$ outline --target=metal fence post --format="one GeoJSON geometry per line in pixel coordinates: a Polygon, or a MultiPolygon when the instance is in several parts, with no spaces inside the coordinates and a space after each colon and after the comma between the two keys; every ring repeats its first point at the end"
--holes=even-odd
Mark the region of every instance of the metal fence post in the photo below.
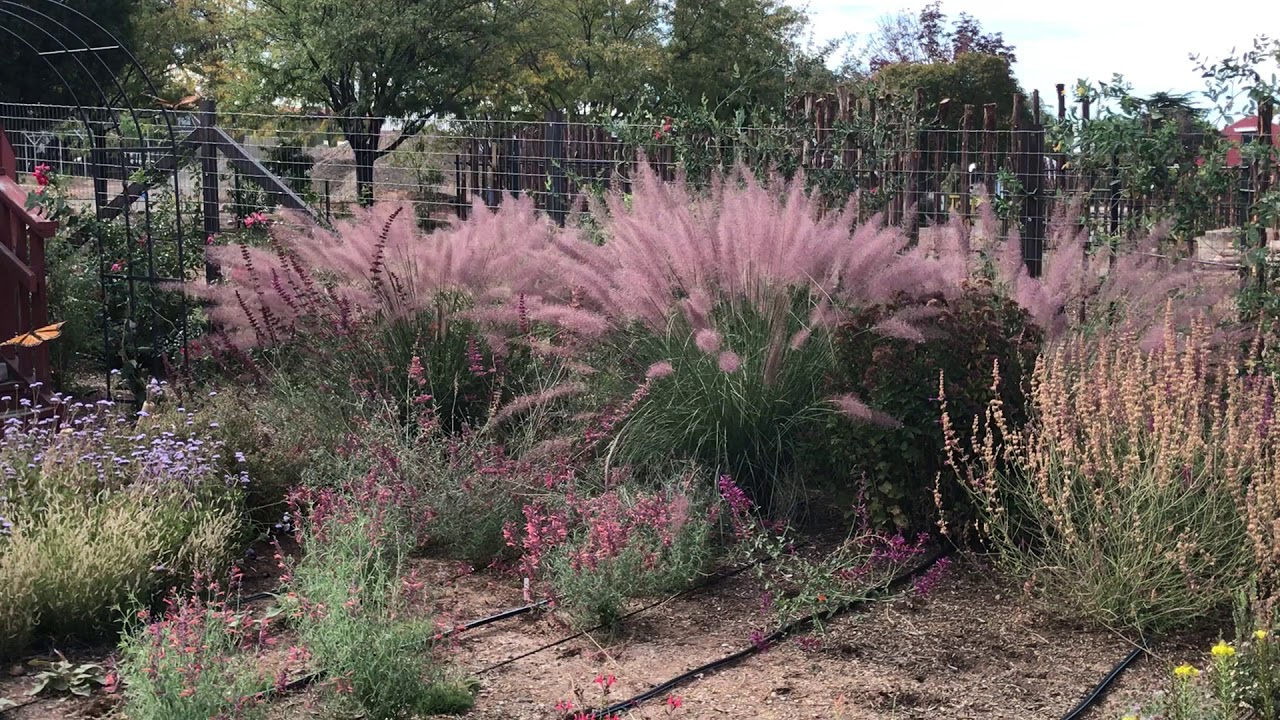
{"type": "Polygon", "coordinates": [[[549,111],[546,115],[545,155],[547,159],[550,188],[547,210],[550,215],[560,226],[564,226],[567,214],[567,178],[565,174],[565,126],[564,113],[560,111],[549,111]]]}
{"type": "MultiPolygon", "coordinates": [[[[207,237],[213,237],[220,233],[220,198],[218,156],[217,146],[208,135],[202,136],[199,150],[201,169],[202,215],[203,231],[207,237]]],[[[216,102],[211,99],[201,100],[199,117],[202,129],[216,126],[216,102]]],[[[206,282],[215,282],[220,276],[219,267],[209,259],[206,251],[205,268],[206,282]]]]}

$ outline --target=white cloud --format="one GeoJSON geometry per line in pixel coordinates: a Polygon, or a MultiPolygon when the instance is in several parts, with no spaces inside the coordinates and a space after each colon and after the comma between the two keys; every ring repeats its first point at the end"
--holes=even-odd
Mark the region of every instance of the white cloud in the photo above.
{"type": "MultiPolygon", "coordinates": [[[[1073,84],[1079,78],[1107,80],[1119,72],[1141,93],[1169,90],[1191,93],[1205,86],[1188,55],[1194,53],[1217,60],[1232,50],[1250,48],[1254,35],[1280,26],[1280,3],[1244,0],[1218,5],[1182,5],[1176,2],[1159,3],[1128,0],[1074,0],[1069,3],[1032,2],[1012,3],[1005,0],[944,0],[941,9],[951,17],[964,10],[979,20],[987,31],[1003,32],[1005,39],[1016,47],[1015,73],[1027,91],[1039,89],[1044,97],[1052,98],[1054,83],[1073,84]]],[[[851,33],[862,36],[874,31],[877,19],[906,7],[918,9],[926,0],[892,0],[855,3],[836,0],[790,0],[809,9],[816,38],[820,40],[851,33]]]]}

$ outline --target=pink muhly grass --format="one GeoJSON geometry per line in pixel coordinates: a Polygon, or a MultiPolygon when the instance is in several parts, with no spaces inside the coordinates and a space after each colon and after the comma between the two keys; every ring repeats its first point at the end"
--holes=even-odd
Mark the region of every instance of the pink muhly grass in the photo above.
{"type": "MultiPolygon", "coordinates": [[[[597,247],[577,239],[571,259],[561,258],[561,269],[571,268],[574,281],[580,285],[582,305],[610,317],[619,328],[635,322],[664,334],[674,313],[682,313],[692,330],[712,332],[707,322],[714,303],[744,304],[766,314],[779,294],[808,289],[815,299],[829,297],[843,305],[879,304],[923,293],[947,293],[963,279],[954,272],[956,257],[944,263],[933,253],[910,251],[907,235],[876,220],[850,231],[854,216],[845,212],[820,212],[819,203],[805,193],[802,181],[783,182],[767,187],[743,170],[713,183],[706,193],[696,194],[681,181],[663,183],[648,166],[638,168],[629,203],[618,193],[606,200],[608,213],[602,219],[609,241],[597,247]]],[[[698,347],[714,347],[711,334],[702,334],[698,347]]],[[[836,313],[824,313],[822,321],[834,321],[836,313]]],[[[556,243],[562,252],[567,243],[556,243]]]]}
{"type": "Polygon", "coordinates": [[[741,363],[740,357],[735,353],[731,351],[724,351],[719,354],[717,363],[721,371],[727,374],[731,374],[735,373],[740,369],[741,363]]]}
{"type": "Polygon", "coordinates": [[[647,380],[652,380],[664,378],[674,373],[674,366],[668,361],[658,361],[649,366],[645,375],[647,380]]]}
{"type": "Polygon", "coordinates": [[[999,289],[1025,310],[1051,341],[1061,339],[1079,320],[1082,308],[1086,322],[1116,306],[1121,308],[1119,329],[1150,339],[1162,336],[1167,301],[1173,299],[1174,324],[1186,330],[1195,317],[1207,317],[1218,325],[1230,325],[1233,316],[1229,301],[1240,285],[1237,274],[1217,272],[1199,267],[1193,259],[1167,258],[1167,227],[1158,227],[1127,250],[1114,255],[1107,251],[1086,254],[1089,231],[1077,222],[1078,208],[1067,208],[1052,219],[1048,232],[1044,273],[1032,279],[1023,261],[1020,235],[1015,228],[1001,239],[995,229],[998,224],[989,203],[984,203],[977,223],[971,228],[953,221],[945,231],[960,238],[955,241],[958,245],[972,247],[990,260],[999,289]]]}
{"type": "Polygon", "coordinates": [[[700,351],[707,354],[716,354],[720,349],[722,341],[719,333],[709,328],[705,328],[698,331],[695,335],[695,344],[700,351]]]}
{"type": "Polygon", "coordinates": [[[830,397],[828,401],[840,413],[854,420],[892,426],[898,424],[893,419],[871,408],[864,402],[851,394],[844,394],[830,397]]]}
{"type": "Polygon", "coordinates": [[[919,329],[898,317],[891,317],[873,326],[872,331],[882,336],[900,339],[918,343],[924,342],[925,338],[919,329]]]}
{"type": "Polygon", "coordinates": [[[537,285],[554,266],[541,256],[553,246],[554,225],[537,213],[530,199],[510,199],[493,212],[486,208],[451,229],[424,235],[415,226],[411,209],[385,203],[357,211],[352,219],[340,221],[331,232],[295,214],[271,227],[271,245],[267,248],[232,245],[208,247],[209,258],[223,268],[224,281],[215,284],[189,283],[187,291],[210,302],[210,315],[239,348],[276,342],[283,328],[291,328],[306,318],[363,318],[406,315],[432,308],[442,294],[460,293],[482,306],[515,298],[510,311],[514,325],[528,318],[514,288],[537,285]]]}

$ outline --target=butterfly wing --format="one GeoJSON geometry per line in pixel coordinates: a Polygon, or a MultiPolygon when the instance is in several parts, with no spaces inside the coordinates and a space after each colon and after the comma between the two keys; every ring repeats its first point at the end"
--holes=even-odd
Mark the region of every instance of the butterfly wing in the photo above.
{"type": "Polygon", "coordinates": [[[15,346],[25,348],[32,348],[40,345],[47,341],[58,338],[62,334],[61,329],[65,322],[63,321],[27,332],[0,343],[0,347],[15,346]]]}
{"type": "Polygon", "coordinates": [[[8,347],[12,346],[23,347],[33,347],[41,342],[31,333],[29,332],[14,337],[6,341],[0,342],[0,347],[8,347]]]}
{"type": "Polygon", "coordinates": [[[61,336],[62,332],[61,328],[65,324],[65,320],[32,331],[30,334],[35,336],[41,342],[46,342],[57,338],[61,336]]]}

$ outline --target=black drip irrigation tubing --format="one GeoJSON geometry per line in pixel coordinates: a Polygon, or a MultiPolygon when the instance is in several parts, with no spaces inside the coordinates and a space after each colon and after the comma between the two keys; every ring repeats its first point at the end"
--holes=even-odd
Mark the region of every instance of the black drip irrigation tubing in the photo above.
{"type": "MultiPolygon", "coordinates": [[[[431,639],[440,639],[527,613],[549,604],[544,600],[531,604],[506,610],[450,629],[431,639]]],[[[675,595],[639,608],[622,616],[619,620],[624,620],[684,595],[708,588],[744,572],[762,563],[763,560],[758,559],[733,570],[714,576],[706,581],[675,595]]],[[[477,675],[484,674],[590,633],[604,628],[605,624],[582,631],[480,670],[477,675]]],[[[323,677],[322,672],[312,672],[296,678],[270,694],[277,695],[288,694],[313,684],[323,677]]],[[[240,603],[250,602],[268,597],[274,597],[274,593],[263,592],[241,598],[240,603]]]]}
{"type": "MultiPolygon", "coordinates": [[[[713,576],[702,583],[676,594],[651,603],[629,612],[618,618],[618,623],[685,595],[707,589],[719,583],[741,574],[765,561],[758,559],[730,571],[713,576]]],[[[531,656],[545,651],[605,628],[607,624],[602,624],[581,631],[494,664],[477,671],[477,676],[486,674],[531,656]]]]}
{"type": "Polygon", "coordinates": [[[1145,646],[1138,646],[1123,659],[1071,710],[1061,720],[1079,720],[1092,706],[1103,698],[1111,686],[1126,669],[1147,652],[1145,646]]]}
{"type": "Polygon", "coordinates": [[[929,570],[941,559],[950,554],[949,550],[939,551],[912,569],[897,576],[882,588],[863,597],[843,604],[835,609],[812,614],[791,622],[760,640],[741,650],[688,671],[659,684],[640,694],[602,709],[569,715],[568,718],[588,718],[595,720],[613,717],[624,711],[632,709],[679,686],[689,682],[706,673],[735,664],[746,658],[759,653],[769,646],[781,641],[800,628],[810,626],[822,618],[830,619],[860,607],[903,586],[929,570]]]}
{"type": "MultiPolygon", "coordinates": [[[[760,564],[763,560],[755,560],[733,570],[717,575],[698,585],[674,595],[652,603],[625,614],[618,620],[624,620],[634,616],[684,595],[708,588],[744,572],[760,564]]],[[[515,608],[467,623],[444,633],[443,637],[486,625],[523,614],[546,605],[546,600],[533,604],[515,608]]],[[[604,628],[603,624],[574,634],[505,660],[476,672],[480,676],[505,666],[604,628]]],[[[273,694],[281,695],[290,693],[311,685],[322,678],[323,672],[313,672],[297,678],[273,694]]]]}
{"type": "MultiPolygon", "coordinates": [[[[432,637],[432,641],[449,637],[470,630],[522,615],[547,605],[547,600],[542,600],[535,603],[513,608],[454,627],[432,637]]],[[[323,672],[312,672],[289,682],[276,694],[285,694],[310,685],[322,678],[323,672]]],[[[419,641],[413,644],[418,644],[423,641],[419,641]]]]}

